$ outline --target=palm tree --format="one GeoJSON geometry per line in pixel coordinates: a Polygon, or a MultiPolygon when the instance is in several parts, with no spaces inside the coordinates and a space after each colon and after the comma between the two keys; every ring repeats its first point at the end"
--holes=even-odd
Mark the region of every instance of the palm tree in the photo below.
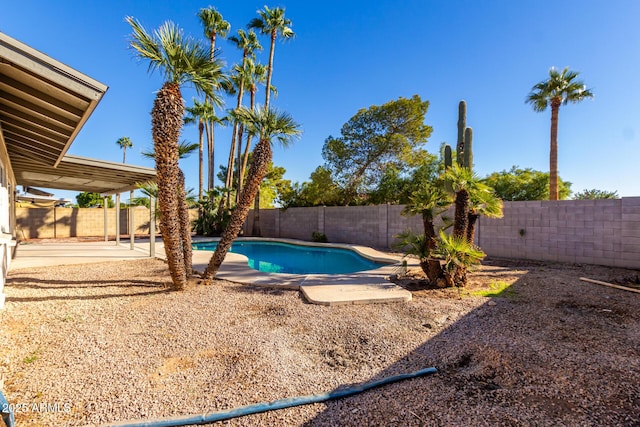
{"type": "Polygon", "coordinates": [[[408,253],[419,256],[420,266],[432,284],[443,285],[443,271],[439,261],[433,258],[438,245],[438,235],[435,228],[435,220],[448,210],[452,200],[445,190],[441,182],[432,183],[428,182],[420,187],[410,198],[410,202],[403,211],[402,215],[421,215],[423,224],[423,235],[417,236],[410,232],[405,232],[398,235],[400,241],[398,245],[400,248],[410,246],[408,253]]]}
{"type": "Polygon", "coordinates": [[[489,218],[501,218],[503,215],[503,202],[500,198],[496,196],[494,189],[479,181],[474,183],[470,192],[469,203],[468,224],[466,238],[469,243],[473,244],[474,240],[477,221],[480,216],[485,216],[489,218]]]}
{"type": "Polygon", "coordinates": [[[273,63],[275,44],[278,34],[285,39],[292,38],[295,32],[290,28],[292,21],[284,17],[285,9],[277,7],[272,9],[265,6],[263,10],[256,11],[261,18],[255,18],[250,21],[248,27],[257,29],[263,34],[270,34],[270,47],[265,96],[265,108],[269,108],[270,92],[271,83],[273,68],[273,63]]]}
{"type": "Polygon", "coordinates": [[[466,238],[469,222],[469,208],[470,192],[475,185],[479,183],[479,178],[469,169],[455,163],[444,172],[444,177],[446,184],[455,195],[455,202],[454,200],[455,209],[453,229],[453,236],[460,238],[466,238]]]}
{"type": "MultiPolygon", "coordinates": [[[[270,104],[271,85],[275,44],[278,34],[284,39],[288,39],[294,37],[294,32],[290,27],[292,24],[291,20],[285,18],[285,9],[277,7],[270,9],[265,5],[263,10],[256,11],[260,17],[251,20],[248,27],[258,29],[261,33],[270,35],[270,45],[269,60],[267,70],[267,74],[265,96],[265,108],[268,109],[270,104]]],[[[255,201],[253,229],[252,234],[258,236],[261,234],[260,229],[260,200],[258,191],[258,196],[255,201]]]]}
{"type": "Polygon", "coordinates": [[[158,189],[158,203],[162,219],[160,226],[174,289],[183,289],[186,285],[192,261],[184,256],[189,254],[184,248],[191,246],[190,229],[188,234],[184,229],[184,221],[180,220],[180,196],[184,194],[184,186],[180,178],[178,142],[183,123],[184,103],[181,92],[181,85],[192,84],[198,91],[213,97],[213,82],[220,73],[221,67],[218,61],[211,61],[205,48],[198,42],[184,37],[181,30],[172,22],[167,21],[151,34],[133,16],[125,18],[133,30],[130,43],[138,58],[148,60],[150,73],[156,70],[162,73],[165,81],[156,96],[151,114],[158,189]]]}
{"type": "Polygon", "coordinates": [[[485,257],[485,253],[471,243],[464,237],[460,237],[453,235],[446,235],[442,229],[439,233],[439,237],[438,246],[433,254],[442,260],[445,285],[450,287],[457,286],[465,286],[467,282],[467,271],[475,265],[479,264],[481,260],[485,257]]]}
{"type": "MultiPolygon", "coordinates": [[[[203,8],[199,11],[198,16],[204,29],[204,35],[210,42],[209,53],[210,61],[215,62],[215,48],[217,36],[225,38],[230,29],[230,23],[224,20],[223,16],[213,7],[209,6],[208,8],[203,8]]],[[[214,189],[215,169],[214,157],[215,141],[215,135],[214,131],[215,121],[206,121],[208,141],[208,190],[214,189]]],[[[227,86],[227,82],[223,81],[216,81],[214,84],[214,90],[222,86],[227,86]]],[[[217,105],[214,100],[208,97],[213,95],[207,95],[205,101],[217,105]]]]}
{"type": "MultiPolygon", "coordinates": [[[[236,84],[238,88],[237,103],[237,107],[242,106],[242,99],[244,95],[244,91],[245,83],[249,77],[247,69],[247,61],[254,57],[256,51],[263,50],[259,42],[256,34],[252,29],[247,32],[239,28],[236,36],[229,37],[229,40],[235,44],[237,48],[241,49],[243,53],[242,65],[234,67],[235,74],[237,79],[236,84]]],[[[226,188],[230,188],[232,184],[233,164],[235,157],[236,144],[238,153],[241,153],[241,140],[239,137],[239,123],[235,120],[232,135],[232,140],[225,184],[226,188]]],[[[228,193],[227,198],[227,204],[229,204],[229,200],[228,193]]]]}
{"type": "Polygon", "coordinates": [[[131,148],[133,146],[132,142],[129,137],[120,137],[116,142],[120,147],[123,151],[123,163],[126,163],[126,150],[127,148],[131,148]]]}
{"type": "Polygon", "coordinates": [[[571,71],[567,66],[561,73],[553,66],[549,71],[549,78],[540,82],[534,86],[527,97],[526,102],[532,105],[534,111],[539,112],[545,111],[548,105],[551,105],[550,155],[550,200],[558,200],[558,143],[557,139],[558,125],[558,115],[560,106],[569,103],[577,103],[594,96],[590,89],[587,89],[584,83],[577,79],[579,72],[571,71]]]}
{"type": "Polygon", "coordinates": [[[233,211],[231,218],[203,275],[205,283],[210,281],[215,275],[226,255],[233,241],[237,236],[243,225],[256,195],[259,190],[259,186],[268,171],[268,167],[272,159],[272,140],[276,139],[285,147],[302,133],[299,126],[290,115],[262,107],[258,107],[252,110],[245,107],[239,107],[233,114],[235,119],[243,123],[248,133],[261,136],[253,152],[253,156],[247,180],[241,194],[240,200],[233,211]]]}
{"type": "MultiPolygon", "coordinates": [[[[247,75],[247,83],[249,87],[250,97],[250,109],[254,109],[256,104],[255,99],[258,84],[263,84],[266,80],[267,68],[265,65],[257,63],[250,58],[249,58],[246,65],[247,75]]],[[[243,184],[244,176],[248,161],[250,151],[252,135],[248,134],[241,163],[239,160],[240,169],[239,170],[238,192],[239,194],[243,184]]],[[[271,88],[272,92],[276,92],[276,88],[272,84],[271,88]]]]}
{"type": "Polygon", "coordinates": [[[204,144],[205,122],[208,123],[214,119],[214,109],[212,105],[206,101],[201,103],[194,98],[192,107],[187,107],[185,111],[189,114],[184,119],[184,124],[198,124],[199,136],[199,177],[198,198],[202,199],[203,195],[204,179],[204,163],[203,159],[204,155],[204,144]]]}

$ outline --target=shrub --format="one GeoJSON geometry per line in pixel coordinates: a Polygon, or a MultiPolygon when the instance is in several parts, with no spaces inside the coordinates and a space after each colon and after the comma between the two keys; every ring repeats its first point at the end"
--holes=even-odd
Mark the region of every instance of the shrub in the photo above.
{"type": "Polygon", "coordinates": [[[328,241],[327,236],[323,233],[315,231],[313,232],[312,233],[312,241],[314,242],[318,242],[327,243],[328,241]]]}

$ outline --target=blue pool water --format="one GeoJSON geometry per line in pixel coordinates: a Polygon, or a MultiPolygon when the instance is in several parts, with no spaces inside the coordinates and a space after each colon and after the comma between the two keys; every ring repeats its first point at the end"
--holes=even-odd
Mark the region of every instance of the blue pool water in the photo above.
{"type": "MultiPolygon", "coordinates": [[[[233,243],[230,252],[242,254],[248,257],[249,267],[263,272],[274,273],[313,274],[343,274],[379,268],[387,264],[375,262],[361,256],[353,251],[346,249],[297,245],[279,242],[263,241],[237,241],[233,243]]],[[[218,242],[193,243],[193,249],[214,251],[218,242]]]]}

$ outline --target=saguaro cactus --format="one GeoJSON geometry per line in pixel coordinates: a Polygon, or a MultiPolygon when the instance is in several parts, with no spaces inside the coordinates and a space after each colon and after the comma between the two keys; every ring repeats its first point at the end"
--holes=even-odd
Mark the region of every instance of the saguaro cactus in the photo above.
{"type": "MultiPolygon", "coordinates": [[[[456,160],[457,164],[471,170],[473,169],[473,156],[472,145],[473,133],[472,128],[466,127],[466,103],[463,99],[459,104],[458,131],[456,150],[456,160]]],[[[452,165],[452,150],[449,145],[445,145],[445,167],[447,168],[452,165]]]]}
{"type": "Polygon", "coordinates": [[[459,165],[463,165],[463,155],[465,148],[465,140],[466,118],[466,102],[462,99],[459,104],[459,113],[457,125],[458,127],[457,141],[456,150],[456,158],[459,165]]]}
{"type": "Polygon", "coordinates": [[[463,166],[469,170],[473,170],[473,153],[472,148],[473,132],[471,127],[466,127],[464,134],[464,141],[463,162],[463,166]]]}

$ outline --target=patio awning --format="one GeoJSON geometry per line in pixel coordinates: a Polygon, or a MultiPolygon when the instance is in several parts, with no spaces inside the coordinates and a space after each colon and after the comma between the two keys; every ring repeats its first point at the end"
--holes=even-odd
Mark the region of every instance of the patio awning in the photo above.
{"type": "Polygon", "coordinates": [[[29,159],[21,156],[12,156],[12,164],[17,182],[22,185],[60,189],[64,190],[98,192],[104,194],[114,194],[129,191],[136,188],[136,183],[155,180],[156,174],[154,169],[76,156],[66,155],[60,162],[56,168],[35,163],[29,159]]]}
{"type": "Polygon", "coordinates": [[[68,190],[99,192],[104,194],[122,192],[135,188],[135,183],[155,179],[155,171],[152,169],[74,156],[67,156],[66,153],[80,130],[106,92],[107,86],[28,46],[0,32],[0,142],[3,140],[18,185],[31,186],[68,190]]]}

